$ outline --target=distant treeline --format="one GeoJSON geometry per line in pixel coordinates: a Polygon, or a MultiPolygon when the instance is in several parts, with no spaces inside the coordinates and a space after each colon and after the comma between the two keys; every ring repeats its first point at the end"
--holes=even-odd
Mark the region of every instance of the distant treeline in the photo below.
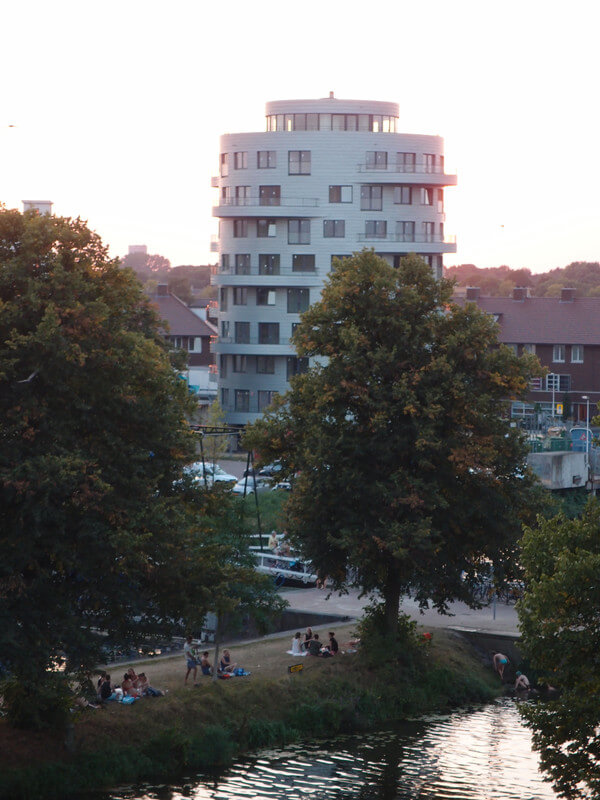
{"type": "Polygon", "coordinates": [[[123,266],[132,268],[140,280],[148,290],[152,290],[160,283],[166,283],[170,291],[185,302],[189,302],[196,297],[211,297],[215,294],[214,287],[210,287],[210,265],[183,265],[172,267],[169,260],[160,254],[131,253],[124,257],[121,262],[123,266]]]}
{"type": "Polygon", "coordinates": [[[469,286],[479,287],[483,296],[509,296],[515,286],[530,287],[532,296],[559,296],[562,287],[575,287],[577,296],[600,296],[600,262],[574,262],[563,268],[558,268],[542,273],[533,273],[527,268],[512,269],[507,266],[502,266],[495,268],[479,268],[472,264],[463,264],[445,269],[445,277],[456,280],[457,286],[463,288],[469,286]]]}

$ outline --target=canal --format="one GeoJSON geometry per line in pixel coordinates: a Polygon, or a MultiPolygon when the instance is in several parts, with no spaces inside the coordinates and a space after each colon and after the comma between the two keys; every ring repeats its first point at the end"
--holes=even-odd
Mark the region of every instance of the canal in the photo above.
{"type": "Polygon", "coordinates": [[[101,796],[102,800],[236,800],[438,800],[545,800],[556,796],[538,772],[538,756],[532,751],[530,732],[522,725],[515,701],[507,698],[481,708],[456,711],[447,715],[406,722],[391,729],[368,734],[339,736],[332,740],[311,742],[262,751],[239,759],[229,768],[219,773],[187,776],[178,783],[156,786],[121,787],[101,796]]]}

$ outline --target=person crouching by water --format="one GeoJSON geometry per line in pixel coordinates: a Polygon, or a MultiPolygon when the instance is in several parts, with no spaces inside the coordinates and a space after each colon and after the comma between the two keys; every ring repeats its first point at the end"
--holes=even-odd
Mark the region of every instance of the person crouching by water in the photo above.
{"type": "Polygon", "coordinates": [[[527,676],[518,670],[516,673],[515,690],[518,691],[529,691],[531,688],[531,686],[527,676]]]}

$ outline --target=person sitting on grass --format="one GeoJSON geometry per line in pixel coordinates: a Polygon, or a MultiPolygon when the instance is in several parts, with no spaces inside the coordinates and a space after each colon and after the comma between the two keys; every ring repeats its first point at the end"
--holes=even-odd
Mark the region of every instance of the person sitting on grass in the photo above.
{"type": "Polygon", "coordinates": [[[137,689],[141,696],[150,697],[159,697],[164,695],[164,691],[156,689],[150,686],[147,678],[144,671],[137,676],[138,684],[137,689]]]}
{"type": "Polygon", "coordinates": [[[313,638],[313,633],[311,628],[312,627],[308,626],[304,635],[304,640],[302,644],[302,647],[306,650],[308,649],[308,645],[309,641],[313,638]]]}
{"type": "Polygon", "coordinates": [[[339,646],[337,641],[335,637],[335,632],[329,632],[329,649],[332,655],[336,655],[339,651],[339,646]]]}
{"type": "Polygon", "coordinates": [[[294,656],[302,657],[307,655],[307,651],[303,651],[303,644],[301,640],[301,633],[297,632],[292,640],[291,649],[285,652],[294,656]]]}
{"type": "Polygon", "coordinates": [[[308,651],[308,655],[315,656],[319,656],[321,651],[321,643],[319,639],[319,636],[316,632],[308,642],[307,647],[308,651]]]}
{"type": "Polygon", "coordinates": [[[213,671],[212,665],[209,659],[209,651],[204,651],[201,658],[200,664],[201,670],[203,675],[208,676],[212,675],[213,671]]]}
{"type": "Polygon", "coordinates": [[[530,683],[526,675],[519,671],[516,672],[515,690],[520,691],[527,691],[531,689],[530,683]]]}
{"type": "Polygon", "coordinates": [[[133,682],[128,671],[124,676],[121,686],[124,696],[139,697],[140,693],[138,689],[134,686],[133,682]]]}
{"type": "Polygon", "coordinates": [[[237,663],[232,663],[230,653],[227,649],[223,651],[223,655],[220,661],[220,673],[232,673],[237,667],[237,663]]]}
{"type": "Polygon", "coordinates": [[[102,677],[101,682],[99,689],[99,698],[101,702],[116,701],[117,699],[117,695],[114,691],[111,681],[110,674],[104,673],[102,677]]]}

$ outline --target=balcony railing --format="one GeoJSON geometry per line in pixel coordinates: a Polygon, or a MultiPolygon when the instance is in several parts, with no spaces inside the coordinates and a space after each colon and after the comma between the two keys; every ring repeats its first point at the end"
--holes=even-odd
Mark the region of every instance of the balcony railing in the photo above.
{"type": "Polygon", "coordinates": [[[224,337],[223,336],[216,338],[214,343],[230,344],[247,345],[245,344],[256,345],[291,345],[291,338],[287,337],[269,338],[266,339],[262,337],[253,336],[247,337],[243,339],[239,339],[234,336],[230,336],[224,337]]]}
{"type": "Polygon", "coordinates": [[[393,233],[381,234],[362,233],[357,235],[358,242],[373,241],[402,242],[403,243],[431,243],[452,244],[456,244],[456,236],[452,235],[432,234],[397,234],[393,233]]]}
{"type": "Polygon", "coordinates": [[[270,277],[291,276],[299,277],[306,276],[308,277],[317,275],[317,269],[293,269],[292,267],[283,265],[277,268],[261,269],[255,265],[248,267],[214,265],[211,269],[211,274],[217,275],[260,276],[266,278],[270,277]]]}
{"type": "Polygon", "coordinates": [[[298,198],[288,197],[246,197],[242,198],[234,197],[228,198],[220,198],[217,206],[226,207],[317,207],[319,204],[319,198],[308,198],[302,197],[298,198]]]}
{"type": "Polygon", "coordinates": [[[444,165],[429,165],[423,164],[405,165],[392,163],[384,164],[366,164],[362,163],[357,165],[357,171],[361,173],[370,172],[380,173],[383,172],[403,174],[432,175],[455,175],[455,171],[449,169],[444,165]]]}

